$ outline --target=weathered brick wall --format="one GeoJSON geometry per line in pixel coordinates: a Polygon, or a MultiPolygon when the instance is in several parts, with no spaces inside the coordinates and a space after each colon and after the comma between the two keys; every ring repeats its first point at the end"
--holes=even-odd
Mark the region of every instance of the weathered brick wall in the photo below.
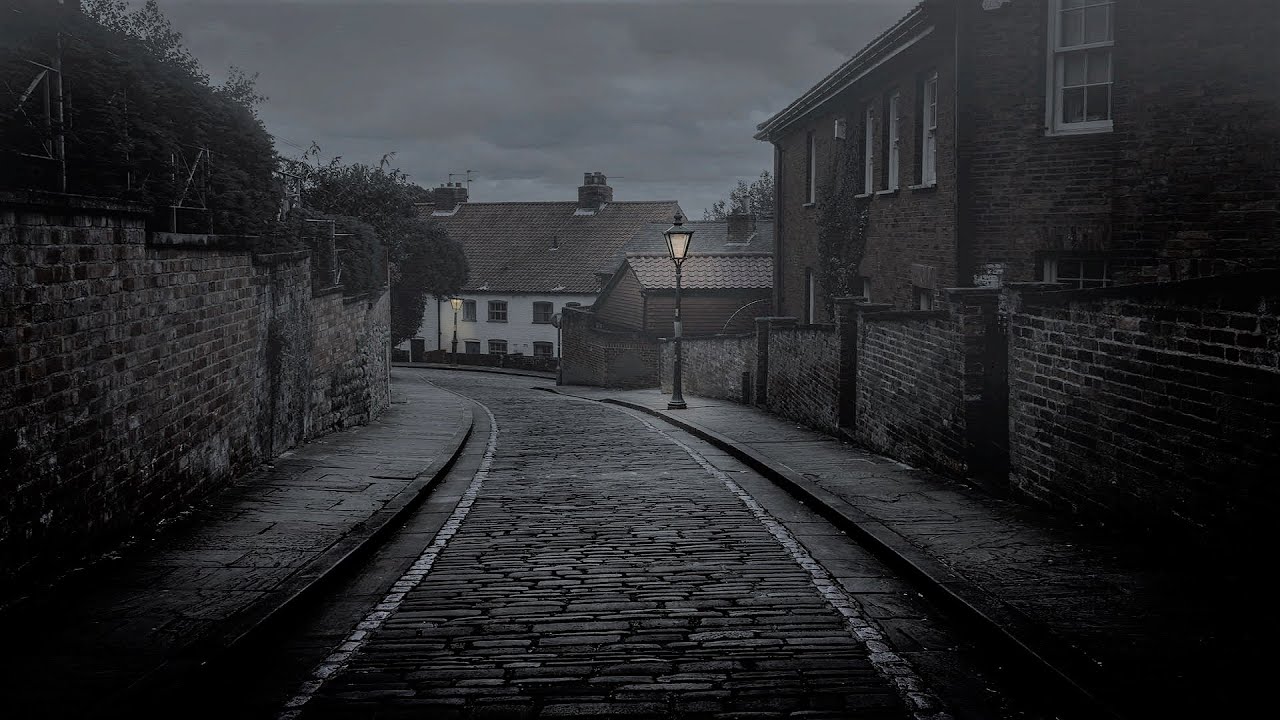
{"type": "Polygon", "coordinates": [[[1238,0],[1228,8],[1195,0],[1116,3],[1112,132],[1052,135],[1045,131],[1047,1],[1013,0],[1001,4],[966,3],[961,61],[969,68],[960,85],[963,125],[961,163],[968,171],[966,211],[978,272],[988,263],[1003,267],[1009,281],[1033,280],[1043,254],[1062,251],[1107,253],[1113,279],[1122,282],[1171,280],[1275,265],[1280,255],[1280,234],[1276,233],[1280,192],[1280,96],[1276,91],[1273,39],[1280,30],[1280,14],[1271,0],[1238,0]]]}
{"type": "MultiPolygon", "coordinates": [[[[744,334],[682,339],[682,390],[684,394],[752,403],[757,363],[755,332],[744,334]],[[747,397],[744,397],[743,373],[748,374],[747,397]]],[[[674,361],[674,342],[668,341],[661,344],[661,387],[664,392],[671,393],[674,361]]]]}
{"type": "Polygon", "coordinates": [[[597,328],[594,313],[588,310],[565,307],[561,314],[562,334],[561,383],[569,385],[576,384],[620,388],[642,388],[658,386],[658,341],[641,333],[610,331],[597,328]]]}
{"type": "Polygon", "coordinates": [[[1010,299],[1010,427],[1011,482],[1022,494],[1088,517],[1132,528],[1245,532],[1269,527],[1278,501],[1275,475],[1280,458],[1280,271],[1095,291],[1019,294],[1010,299]]]}
{"type": "Polygon", "coordinates": [[[0,426],[0,566],[9,577],[101,549],[135,528],[174,511],[273,454],[331,428],[370,417],[387,404],[385,361],[387,306],[385,298],[357,312],[345,308],[339,295],[336,313],[311,296],[310,263],[307,253],[254,257],[250,252],[206,237],[147,236],[141,215],[131,208],[83,202],[57,209],[24,202],[0,204],[0,406],[6,410],[0,426]],[[317,317],[327,323],[325,332],[317,332],[317,317]]]}
{"type": "Polygon", "coordinates": [[[312,326],[314,342],[309,436],[315,436],[353,425],[365,424],[386,408],[389,398],[387,343],[389,339],[389,293],[383,292],[346,298],[339,291],[319,295],[314,300],[314,318],[312,326]]]}
{"type": "Polygon", "coordinates": [[[772,412],[810,427],[834,434],[838,431],[837,397],[839,372],[839,339],[832,325],[816,325],[798,326],[775,320],[769,326],[767,407],[772,412]]]}
{"type": "Polygon", "coordinates": [[[964,352],[960,333],[949,310],[932,311],[894,311],[860,314],[858,328],[856,437],[863,445],[911,464],[927,466],[962,475],[968,472],[964,388],[964,352]]]}

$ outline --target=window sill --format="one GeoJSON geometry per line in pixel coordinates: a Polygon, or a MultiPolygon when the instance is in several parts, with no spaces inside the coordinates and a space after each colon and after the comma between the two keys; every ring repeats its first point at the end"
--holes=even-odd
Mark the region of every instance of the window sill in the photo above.
{"type": "Polygon", "coordinates": [[[922,192],[937,191],[937,182],[934,183],[925,183],[907,186],[913,192],[922,192]]]}
{"type": "Polygon", "coordinates": [[[899,192],[899,188],[893,188],[891,189],[887,189],[876,191],[875,195],[879,196],[890,195],[897,195],[899,192]]]}
{"type": "Polygon", "coordinates": [[[812,208],[816,206],[816,202],[807,202],[802,205],[803,208],[812,208]]]}
{"type": "Polygon", "coordinates": [[[854,199],[866,199],[872,197],[874,193],[862,193],[854,196],[854,199]]]}
{"type": "Polygon", "coordinates": [[[1045,137],[1068,137],[1072,136],[1100,134],[1113,132],[1113,124],[1109,122],[1102,124],[1090,125],[1082,127],[1050,127],[1045,129],[1045,137]]]}
{"type": "Polygon", "coordinates": [[[509,322],[506,320],[502,320],[490,319],[486,322],[493,323],[505,323],[509,322]]]}

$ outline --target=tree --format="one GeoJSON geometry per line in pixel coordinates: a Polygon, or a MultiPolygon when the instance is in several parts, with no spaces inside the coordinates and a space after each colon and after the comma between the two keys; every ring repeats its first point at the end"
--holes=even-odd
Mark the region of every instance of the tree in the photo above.
{"type": "MultiPolygon", "coordinates": [[[[301,158],[282,160],[283,171],[300,179],[303,205],[321,213],[354,218],[373,228],[379,243],[379,251],[384,247],[391,272],[392,342],[398,344],[414,334],[420,326],[428,296],[443,297],[456,293],[466,281],[467,265],[462,249],[450,239],[442,227],[419,217],[416,206],[425,191],[400,170],[391,166],[392,154],[385,155],[377,166],[342,163],[338,156],[325,163],[319,160],[321,149],[314,144],[301,158]]],[[[344,264],[367,261],[350,248],[344,264]]]]}
{"type": "Polygon", "coordinates": [[[729,213],[745,210],[760,217],[770,217],[774,214],[775,192],[775,184],[771,173],[767,170],[762,172],[758,178],[749,184],[742,180],[738,180],[737,185],[730,193],[727,199],[718,200],[710,209],[704,209],[704,220],[725,220],[729,213]]]}
{"type": "Polygon", "coordinates": [[[226,85],[213,86],[153,0],[135,10],[121,0],[85,0],[82,13],[69,4],[26,2],[23,12],[8,15],[5,30],[19,41],[0,45],[0,154],[0,184],[29,189],[60,190],[59,163],[31,155],[51,154],[53,136],[64,137],[67,192],[114,198],[154,206],[167,225],[172,205],[203,206],[203,210],[179,214],[180,229],[258,235],[268,229],[278,206],[279,188],[274,176],[276,157],[272,140],[254,114],[254,105],[262,99],[253,88],[253,77],[234,69],[226,85]],[[48,122],[30,94],[20,103],[35,73],[29,59],[47,63],[56,55],[61,56],[65,121],[58,125],[56,116],[48,122]]]}

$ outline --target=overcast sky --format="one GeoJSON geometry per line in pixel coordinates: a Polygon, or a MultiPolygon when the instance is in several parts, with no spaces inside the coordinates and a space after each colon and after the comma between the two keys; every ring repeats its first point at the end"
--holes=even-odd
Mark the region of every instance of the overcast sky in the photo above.
{"type": "Polygon", "coordinates": [[[908,11],[917,0],[846,0],[822,2],[631,2],[436,2],[432,0],[159,0],[162,8],[185,38],[185,44],[217,80],[231,64],[259,74],[259,90],[270,98],[260,112],[281,153],[296,154],[315,140],[327,154],[370,164],[394,150],[396,164],[421,184],[434,187],[451,173],[473,169],[472,201],[574,200],[584,171],[600,171],[609,176],[617,200],[676,199],[694,219],[737,182],[773,168],[771,146],[753,139],[756,125],[784,107],[908,11]]]}

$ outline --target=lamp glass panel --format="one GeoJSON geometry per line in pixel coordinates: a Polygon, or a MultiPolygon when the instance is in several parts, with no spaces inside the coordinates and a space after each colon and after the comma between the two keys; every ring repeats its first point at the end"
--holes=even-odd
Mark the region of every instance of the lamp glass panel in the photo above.
{"type": "Polygon", "coordinates": [[[679,231],[668,233],[669,250],[673,259],[683,259],[687,256],[691,233],[679,231]]]}

